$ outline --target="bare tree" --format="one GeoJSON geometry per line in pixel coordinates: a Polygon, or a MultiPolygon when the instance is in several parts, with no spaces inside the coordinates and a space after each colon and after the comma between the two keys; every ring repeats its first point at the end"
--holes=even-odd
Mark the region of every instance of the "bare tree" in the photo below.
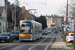
{"type": "MultiPolygon", "coordinates": [[[[74,16],[75,4],[75,0],[71,0],[68,5],[68,17],[70,18],[74,16]]],[[[61,14],[66,15],[66,6],[65,6],[61,7],[61,9],[59,11],[61,14]]]]}
{"type": "Polygon", "coordinates": [[[75,4],[75,0],[71,0],[73,1],[70,1],[69,8],[69,16],[72,17],[74,16],[75,4]]]}

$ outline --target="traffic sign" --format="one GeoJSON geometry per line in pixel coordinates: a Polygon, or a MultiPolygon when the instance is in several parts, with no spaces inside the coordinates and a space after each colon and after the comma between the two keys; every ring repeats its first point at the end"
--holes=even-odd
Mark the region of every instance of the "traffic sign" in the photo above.
{"type": "Polygon", "coordinates": [[[66,31],[66,33],[73,33],[73,31],[66,31]]]}
{"type": "Polygon", "coordinates": [[[0,19],[4,19],[2,18],[0,17],[0,19]]]}
{"type": "Polygon", "coordinates": [[[1,28],[4,29],[4,26],[1,28]]]}
{"type": "Polygon", "coordinates": [[[1,22],[0,24],[1,26],[1,22]]]}

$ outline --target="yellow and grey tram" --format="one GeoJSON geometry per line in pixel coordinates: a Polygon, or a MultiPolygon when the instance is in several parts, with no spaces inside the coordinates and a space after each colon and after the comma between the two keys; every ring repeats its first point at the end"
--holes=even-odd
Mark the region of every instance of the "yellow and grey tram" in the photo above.
{"type": "Polygon", "coordinates": [[[34,42],[37,38],[38,39],[42,37],[42,24],[33,20],[20,20],[20,27],[19,40],[22,41],[28,40],[33,41],[34,39],[34,42]]]}

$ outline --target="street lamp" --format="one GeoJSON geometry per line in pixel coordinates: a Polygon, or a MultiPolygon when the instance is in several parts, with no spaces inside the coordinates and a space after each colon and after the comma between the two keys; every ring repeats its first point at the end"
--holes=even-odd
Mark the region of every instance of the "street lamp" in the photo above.
{"type": "MultiPolygon", "coordinates": [[[[34,10],[34,17],[35,15],[36,12],[37,14],[36,9],[29,9],[29,11],[34,10]]],[[[32,12],[31,13],[32,15],[32,12]]]]}
{"type": "MultiPolygon", "coordinates": [[[[68,0],[67,0],[66,11],[66,26],[68,23],[68,0]]],[[[65,34],[65,40],[66,38],[66,32],[65,34]]]]}
{"type": "Polygon", "coordinates": [[[14,25],[14,31],[16,31],[16,11],[19,11],[17,10],[16,9],[17,7],[16,6],[18,6],[18,0],[15,0],[15,19],[14,22],[15,20],[14,25]]]}
{"type": "Polygon", "coordinates": [[[7,31],[7,0],[6,1],[6,33],[7,31]]]}
{"type": "Polygon", "coordinates": [[[68,0],[67,1],[66,12],[66,26],[68,22],[68,0]]]}

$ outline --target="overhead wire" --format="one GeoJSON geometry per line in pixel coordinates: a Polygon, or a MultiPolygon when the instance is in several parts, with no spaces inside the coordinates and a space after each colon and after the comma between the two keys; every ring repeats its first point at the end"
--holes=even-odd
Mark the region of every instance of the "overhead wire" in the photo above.
{"type": "MultiPolygon", "coordinates": [[[[24,2],[23,3],[27,5],[31,8],[32,8],[28,3],[27,4],[25,0],[23,0],[24,2]]],[[[36,10],[38,11],[37,8],[36,10]]]]}
{"type": "MultiPolygon", "coordinates": [[[[48,11],[49,11],[50,14],[50,11],[47,5],[47,4],[46,0],[45,1],[45,3],[42,3],[38,2],[38,4],[42,4],[46,6],[48,11]]],[[[28,3],[27,4],[25,0],[22,0],[25,2],[20,2],[24,4],[25,4],[31,8],[32,8],[28,3]]]]}
{"type": "MultiPolygon", "coordinates": [[[[23,0],[24,2],[19,2],[23,4],[25,4],[31,8],[32,8],[28,3],[27,4],[25,0],[23,0]]],[[[13,1],[13,0],[12,0],[13,1]]],[[[14,1],[15,1],[15,0],[14,1]]],[[[14,2],[15,3],[15,2],[14,2]]]]}
{"type": "Polygon", "coordinates": [[[51,13],[48,7],[46,0],[45,0],[45,4],[49,12],[50,13],[51,13]]]}
{"type": "Polygon", "coordinates": [[[31,8],[32,8],[28,3],[27,4],[25,0],[22,0],[25,2],[20,2],[24,4],[25,4],[31,8]]]}
{"type": "MultiPolygon", "coordinates": [[[[20,3],[25,4],[31,8],[33,8],[27,3],[26,2],[27,1],[23,0],[25,2],[20,2],[20,3]]],[[[38,14],[40,14],[39,12],[38,14]]],[[[12,1],[13,1],[14,0],[12,0],[12,1]]],[[[15,3],[15,2],[14,1],[14,3],[15,3]]],[[[38,10],[37,9],[37,11],[38,11],[38,10]]]]}
{"type": "Polygon", "coordinates": [[[42,4],[46,6],[48,11],[50,12],[48,13],[51,13],[46,1],[46,0],[45,1],[45,3],[36,2],[39,4],[42,4]]]}
{"type": "Polygon", "coordinates": [[[45,3],[41,3],[39,2],[37,3],[42,4],[46,6],[48,11],[50,12],[48,13],[51,13],[46,1],[46,0],[45,1],[45,3]]]}

